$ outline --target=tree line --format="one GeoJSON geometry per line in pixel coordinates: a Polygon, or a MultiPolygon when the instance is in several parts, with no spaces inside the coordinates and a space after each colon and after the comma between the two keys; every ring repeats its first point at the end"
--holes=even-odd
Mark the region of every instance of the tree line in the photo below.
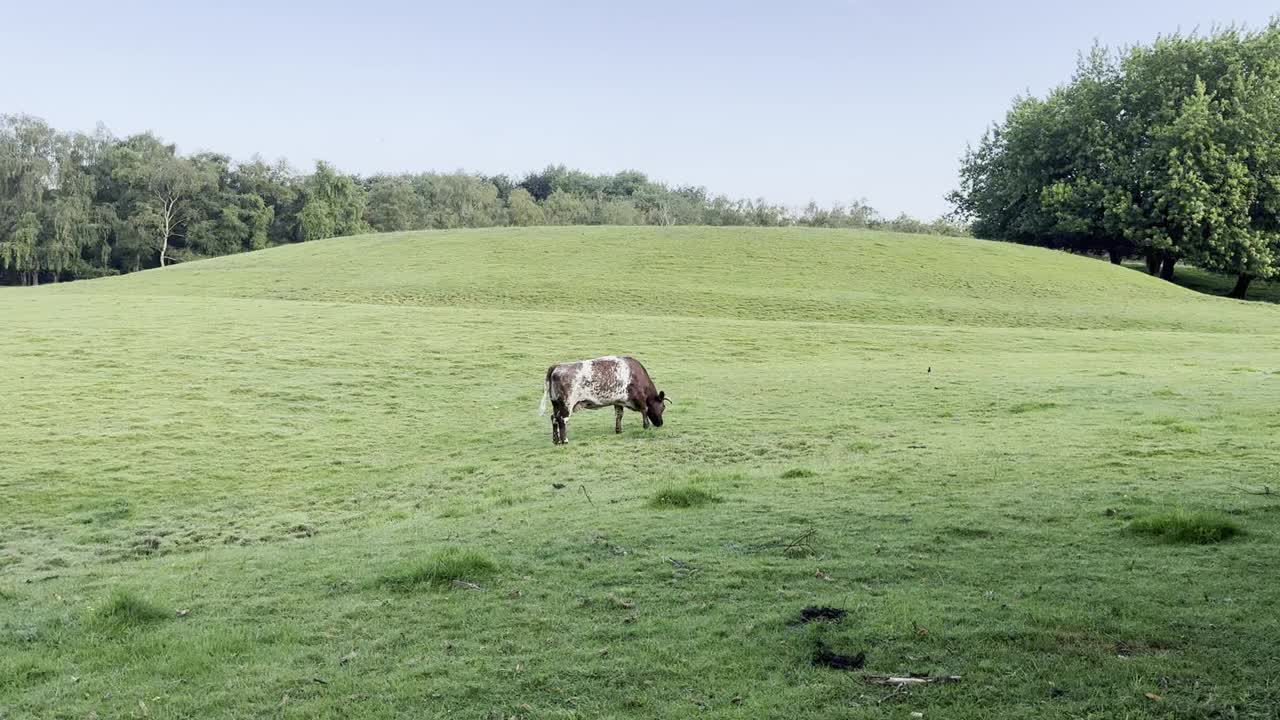
{"type": "Polygon", "coordinates": [[[358,176],[343,173],[320,161],[311,173],[299,173],[283,161],[268,163],[257,157],[241,163],[210,152],[185,155],[150,132],[118,139],[102,128],[92,133],[62,132],[31,116],[0,116],[0,284],[36,284],[125,273],[174,263],[265,248],[270,246],[366,232],[504,226],[601,224],[622,225],[701,225],[859,227],[922,233],[965,234],[966,228],[945,218],[926,223],[905,215],[884,219],[863,201],[823,209],[812,203],[799,213],[765,200],[731,199],[694,186],[672,187],[634,171],[597,175],[554,165],[517,179],[461,172],[358,176]]]}
{"type": "Polygon", "coordinates": [[[1072,80],[1043,97],[1018,97],[1003,121],[992,128],[962,160],[960,188],[951,196],[959,219],[970,221],[976,236],[1108,256],[1116,264],[1133,257],[1144,261],[1150,273],[1171,280],[1177,263],[1184,262],[1237,277],[1232,296],[1244,298],[1252,279],[1280,276],[1280,23],[1274,21],[1258,31],[1232,27],[1207,33],[1161,37],[1151,44],[1115,49],[1097,46],[1080,60],[1072,80]]]}

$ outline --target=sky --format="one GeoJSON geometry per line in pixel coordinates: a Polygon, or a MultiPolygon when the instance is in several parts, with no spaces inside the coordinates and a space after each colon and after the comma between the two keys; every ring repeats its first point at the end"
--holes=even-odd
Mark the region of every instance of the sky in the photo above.
{"type": "Polygon", "coordinates": [[[1150,41],[1158,35],[1237,22],[1259,27],[1278,11],[1274,2],[1254,0],[1085,0],[1071,3],[874,1],[866,0],[575,2],[415,2],[314,0],[296,9],[272,0],[211,3],[0,0],[0,112],[33,114],[64,130],[92,130],[100,123],[119,136],[150,130],[188,152],[212,150],[240,159],[283,157],[304,170],[320,158],[352,173],[464,170],[518,176],[556,162],[593,172],[635,169],[674,185],[699,185],[732,197],[761,197],[794,206],[865,199],[887,216],[905,212],[928,219],[947,211],[960,157],[1021,93],[1041,94],[1070,78],[1078,53],[1096,42],[1119,45],[1150,41]]]}

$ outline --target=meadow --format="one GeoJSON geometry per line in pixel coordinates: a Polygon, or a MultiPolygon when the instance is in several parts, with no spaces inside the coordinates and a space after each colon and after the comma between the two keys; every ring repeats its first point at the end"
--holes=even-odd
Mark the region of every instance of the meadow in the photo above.
{"type": "Polygon", "coordinates": [[[1046,250],[977,240],[816,229],[575,227],[395,233],[312,242],[112,278],[0,292],[0,718],[378,718],[869,717],[1271,718],[1280,706],[1280,484],[1280,307],[1201,295],[1121,266],[1046,250]],[[615,436],[612,411],[581,412],[569,421],[570,445],[555,448],[537,407],[550,363],[607,354],[634,354],[673,400],[664,428],[645,431],[631,412],[615,436]],[[867,675],[960,675],[954,684],[899,688],[868,684],[867,675]],[[852,672],[814,664],[822,649],[866,659],[852,672]],[[809,605],[844,609],[840,622],[798,622],[809,605]]]}

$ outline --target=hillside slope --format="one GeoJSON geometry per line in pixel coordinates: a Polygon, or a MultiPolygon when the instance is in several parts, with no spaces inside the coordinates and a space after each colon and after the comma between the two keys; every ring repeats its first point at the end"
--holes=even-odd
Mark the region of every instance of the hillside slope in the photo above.
{"type": "Polygon", "coordinates": [[[290,718],[545,717],[902,718],[1268,717],[1279,704],[1280,588],[1268,581],[1280,559],[1280,512],[1273,471],[1280,462],[1280,308],[1206,297],[1101,261],[983,241],[795,229],[534,228],[340,238],[90,282],[0,292],[0,718],[290,718]],[[548,364],[609,353],[637,355],[672,401],[661,430],[645,430],[631,412],[618,436],[609,410],[575,414],[568,447],[554,447],[538,405],[548,364]],[[1175,509],[1215,513],[1245,533],[1221,544],[1164,544],[1132,532],[1129,521],[1175,509]],[[866,657],[866,674],[959,674],[963,682],[895,693],[819,664],[820,650],[866,657]],[[814,604],[848,610],[844,623],[798,626],[796,615],[814,604]]]}
{"type": "Polygon", "coordinates": [[[336,239],[223,258],[107,280],[66,286],[69,292],[268,298],[333,302],[767,320],[1020,327],[1277,331],[1280,327],[1277,310],[1201,296],[1137,272],[1089,259],[1036,248],[975,240],[835,230],[735,228],[571,227],[402,233],[336,239]]]}

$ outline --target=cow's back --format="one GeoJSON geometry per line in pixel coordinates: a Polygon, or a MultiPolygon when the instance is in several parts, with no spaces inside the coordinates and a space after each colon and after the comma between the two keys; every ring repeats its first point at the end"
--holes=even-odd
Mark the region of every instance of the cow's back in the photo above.
{"type": "Polygon", "coordinates": [[[548,382],[552,399],[562,401],[571,413],[578,405],[594,408],[628,402],[628,391],[632,378],[631,366],[626,359],[614,356],[598,358],[555,366],[549,371],[548,382]]]}

